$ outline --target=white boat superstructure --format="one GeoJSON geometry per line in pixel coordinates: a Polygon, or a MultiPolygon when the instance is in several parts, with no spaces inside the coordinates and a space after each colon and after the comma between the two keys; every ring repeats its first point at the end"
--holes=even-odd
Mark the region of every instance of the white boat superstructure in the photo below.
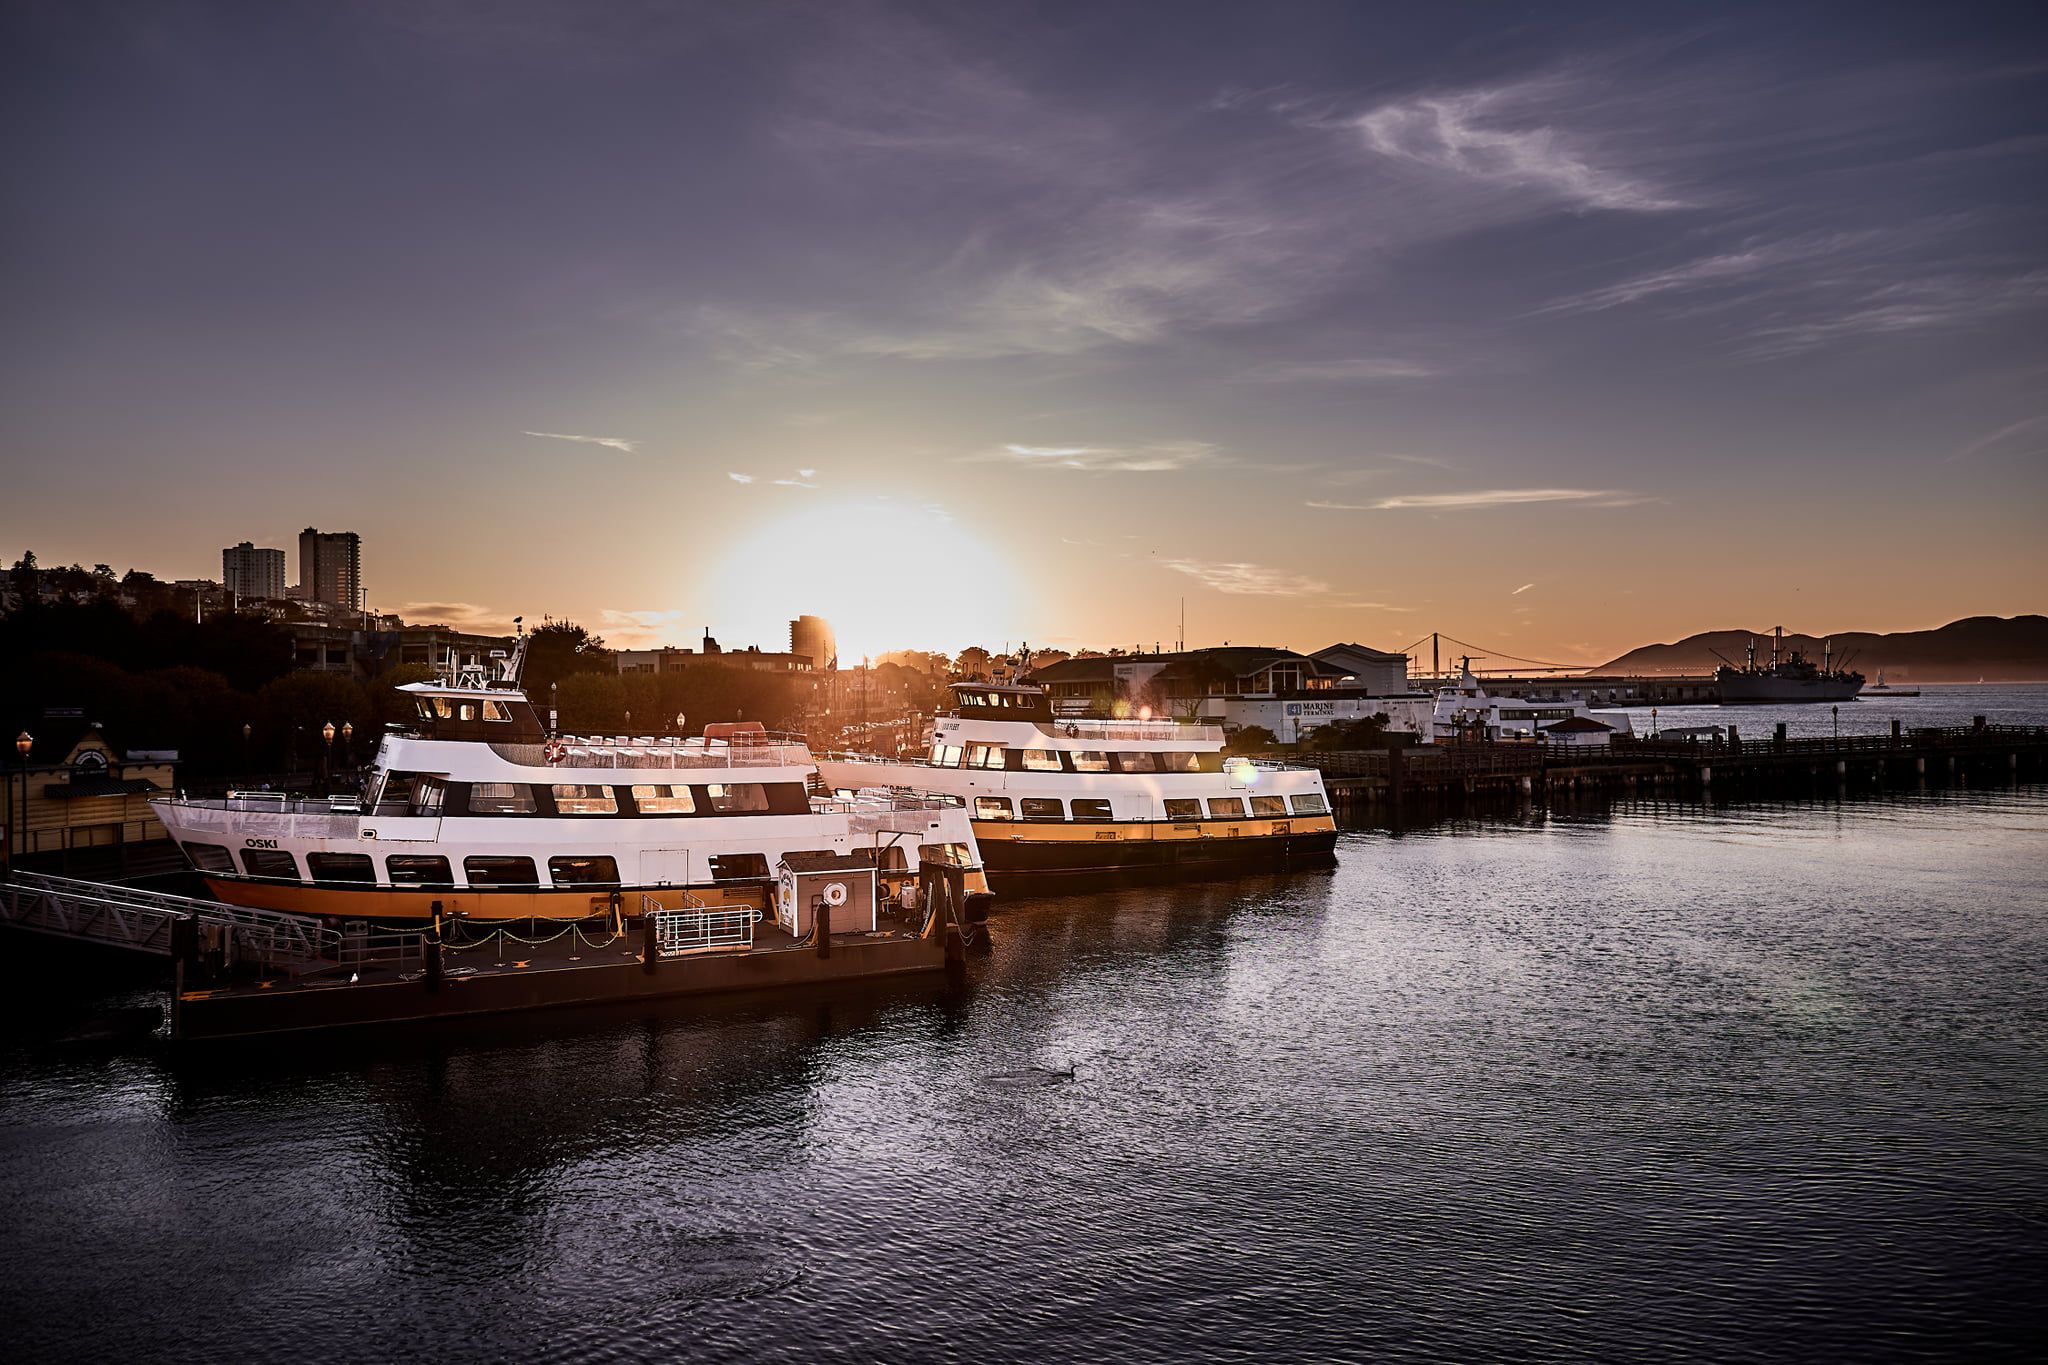
{"type": "Polygon", "coordinates": [[[693,738],[548,735],[516,684],[517,657],[491,683],[474,676],[401,687],[417,706],[414,724],[384,735],[359,795],[313,799],[242,791],[217,800],[163,799],[152,805],[216,896],[231,903],[384,922],[430,920],[446,914],[500,920],[576,918],[643,903],[744,903],[763,906],[790,864],[834,859],[873,868],[881,897],[899,900],[929,862],[965,869],[968,895],[987,894],[968,811],[959,800],[872,788],[814,796],[817,766],[802,738],[769,734],[756,725],[713,726],[693,738]]]}
{"type": "Polygon", "coordinates": [[[967,804],[982,853],[992,873],[1097,872],[1165,866],[1328,860],[1336,829],[1321,774],[1312,768],[1224,754],[1224,733],[1217,725],[1168,719],[1055,716],[1041,688],[1026,684],[956,683],[956,709],[934,721],[927,756],[903,760],[856,754],[823,756],[819,771],[831,787],[850,790],[878,785],[952,796],[967,804]]]}
{"type": "Polygon", "coordinates": [[[1439,691],[1432,714],[1431,742],[1457,742],[1461,740],[1508,741],[1517,740],[1584,743],[1593,726],[1603,727],[1598,739],[1634,733],[1626,712],[1608,711],[1596,716],[1589,705],[1578,698],[1543,700],[1489,694],[1466,660],[1456,683],[1439,691]]]}

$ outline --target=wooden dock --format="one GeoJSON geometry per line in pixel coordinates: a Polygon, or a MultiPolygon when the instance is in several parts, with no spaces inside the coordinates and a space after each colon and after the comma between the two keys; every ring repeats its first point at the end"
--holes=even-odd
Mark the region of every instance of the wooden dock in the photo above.
{"type": "Polygon", "coordinates": [[[1663,786],[1698,793],[1781,795],[1792,789],[1842,786],[1978,785],[2048,779],[2048,727],[1991,726],[1982,724],[1834,738],[1742,737],[1738,728],[1716,740],[1689,741],[1620,737],[1604,748],[1549,746],[1531,743],[1476,743],[1290,756],[1290,760],[1318,767],[1338,813],[1355,818],[1410,803],[1455,803],[1493,798],[1541,799],[1553,793],[1663,786]]]}

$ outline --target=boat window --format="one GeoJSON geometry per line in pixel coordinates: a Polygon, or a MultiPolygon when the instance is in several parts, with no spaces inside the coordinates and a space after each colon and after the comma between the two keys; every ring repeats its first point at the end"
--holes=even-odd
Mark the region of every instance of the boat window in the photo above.
{"type": "Polygon", "coordinates": [[[1283,816],[1288,814],[1285,798],[1277,796],[1252,796],[1251,801],[1251,814],[1258,817],[1283,816]]]}
{"type": "Polygon", "coordinates": [[[234,869],[228,850],[224,846],[195,843],[188,843],[182,846],[188,859],[196,869],[203,872],[232,873],[234,869]]]}
{"type": "Polygon", "coordinates": [[[1108,752],[1100,751],[1073,751],[1072,755],[1076,772],[1107,772],[1111,770],[1108,752]]]}
{"type": "Polygon", "coordinates": [[[512,718],[509,710],[504,703],[494,699],[485,699],[482,703],[482,719],[489,722],[509,722],[512,718]]]}
{"type": "Polygon", "coordinates": [[[453,889],[454,881],[449,859],[443,856],[423,855],[391,855],[386,858],[386,872],[389,883],[394,886],[413,886],[437,889],[453,889]]]}
{"type": "Polygon", "coordinates": [[[1129,773],[1150,773],[1158,770],[1153,752],[1147,751],[1125,751],[1117,754],[1121,772],[1129,773]]]}
{"type": "Polygon", "coordinates": [[[975,744],[967,746],[965,766],[975,768],[1001,769],[1005,767],[1006,757],[1006,748],[1001,745],[975,744]]]}
{"type": "Polygon", "coordinates": [[[938,744],[933,747],[931,761],[934,766],[956,768],[961,766],[964,754],[963,747],[956,745],[938,744]]]}
{"type": "Polygon", "coordinates": [[[1106,821],[1112,818],[1111,803],[1105,799],[1088,799],[1078,798],[1071,801],[1072,818],[1077,821],[1106,821]]]}
{"type": "Polygon", "coordinates": [[[536,813],[536,806],[532,790],[524,784],[500,783],[476,783],[470,788],[469,811],[472,815],[496,814],[519,815],[536,813]]]}
{"type": "Polygon", "coordinates": [[[1241,818],[1246,814],[1242,798],[1209,798],[1209,814],[1214,818],[1241,818]]]}
{"type": "Polygon", "coordinates": [[[927,844],[919,844],[918,852],[920,864],[948,864],[964,867],[973,866],[973,861],[967,845],[960,843],[927,844]]]}
{"type": "Polygon", "coordinates": [[[1295,795],[1291,798],[1293,813],[1298,815],[1321,814],[1327,813],[1329,808],[1325,796],[1320,793],[1295,795]]]}
{"type": "Polygon", "coordinates": [[[1194,799],[1166,799],[1164,803],[1166,818],[1175,820],[1201,819],[1201,806],[1199,801],[1194,799]]]}
{"type": "Polygon", "coordinates": [[[464,859],[465,873],[470,886],[500,886],[534,888],[538,887],[538,876],[533,858],[525,856],[498,856],[472,855],[464,859]]]}
{"type": "Polygon", "coordinates": [[[634,803],[639,813],[645,815],[690,814],[695,810],[695,800],[691,787],[679,785],[633,785],[631,790],[634,803]]]}
{"type": "Polygon", "coordinates": [[[620,881],[616,860],[610,856],[555,856],[548,859],[549,876],[556,886],[580,885],[618,885],[620,881]]]}
{"type": "Polygon", "coordinates": [[[300,877],[296,862],[292,854],[286,851],[270,849],[244,849],[241,854],[244,871],[250,876],[282,880],[299,881],[300,877]]]}
{"type": "Polygon", "coordinates": [[[410,814],[425,816],[438,816],[442,810],[447,787],[445,782],[429,778],[420,778],[411,798],[410,814]]]}
{"type": "Polygon", "coordinates": [[[711,875],[714,882],[765,880],[769,875],[769,866],[765,856],[758,853],[726,853],[712,856],[709,861],[711,875]]]}
{"type": "Polygon", "coordinates": [[[976,797],[975,802],[975,818],[985,820],[1009,820],[1014,818],[1012,804],[1008,798],[994,797],[976,797]]]}
{"type": "Polygon", "coordinates": [[[1022,818],[1028,820],[1064,820],[1065,814],[1062,801],[1056,798],[1028,798],[1021,799],[1021,810],[1022,818]]]}
{"type": "Polygon", "coordinates": [[[886,873],[900,873],[908,870],[908,857],[903,845],[891,843],[879,850],[878,863],[879,870],[886,873]]]}
{"type": "Polygon", "coordinates": [[[1170,751],[1157,754],[1160,770],[1166,772],[1176,772],[1189,773],[1201,771],[1200,754],[1192,752],[1170,751]]]}
{"type": "Polygon", "coordinates": [[[368,854],[327,852],[312,852],[307,855],[308,870],[313,881],[317,883],[375,883],[376,877],[371,858],[368,854]]]}
{"type": "Polygon", "coordinates": [[[749,784],[711,785],[706,788],[710,810],[721,813],[744,813],[764,811],[770,807],[765,785],[754,783],[749,784]]]}
{"type": "Polygon", "coordinates": [[[617,800],[611,788],[599,785],[556,784],[552,787],[557,813],[565,815],[613,814],[617,812],[617,800]]]}
{"type": "Polygon", "coordinates": [[[1062,770],[1059,752],[1047,750],[1026,749],[1021,751],[1023,769],[1029,771],[1048,771],[1057,772],[1062,770]]]}

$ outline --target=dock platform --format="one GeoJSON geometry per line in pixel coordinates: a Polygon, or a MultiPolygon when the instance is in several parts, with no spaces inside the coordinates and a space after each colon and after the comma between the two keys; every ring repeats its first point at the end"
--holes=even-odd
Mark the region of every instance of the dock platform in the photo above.
{"type": "Polygon", "coordinates": [[[337,1027],[403,1023],[571,1005],[823,985],[962,968],[966,938],[977,932],[955,869],[936,867],[924,879],[921,909],[882,919],[875,930],[833,932],[828,921],[800,939],[751,913],[666,911],[612,924],[591,922],[523,929],[451,924],[444,933],[379,931],[362,924],[341,925],[132,887],[20,872],[0,883],[0,927],[166,956],[173,964],[168,1016],[173,1040],[224,1039],[337,1027]]]}

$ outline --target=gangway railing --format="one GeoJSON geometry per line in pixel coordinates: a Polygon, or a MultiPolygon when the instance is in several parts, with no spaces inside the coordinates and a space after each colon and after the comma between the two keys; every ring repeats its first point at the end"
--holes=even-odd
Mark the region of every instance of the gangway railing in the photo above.
{"type": "Polygon", "coordinates": [[[642,912],[654,925],[655,951],[662,957],[673,957],[695,950],[718,947],[752,948],[755,924],[762,920],[762,911],[749,907],[711,906],[692,894],[685,891],[681,908],[664,907],[657,897],[642,894],[642,912]]]}
{"type": "Polygon", "coordinates": [[[237,906],[134,887],[93,882],[47,874],[19,871],[0,885],[0,921],[46,933],[166,955],[174,953],[173,925],[186,919],[215,932],[238,959],[252,958],[271,966],[301,966],[339,961],[342,933],[309,917],[237,906]]]}

